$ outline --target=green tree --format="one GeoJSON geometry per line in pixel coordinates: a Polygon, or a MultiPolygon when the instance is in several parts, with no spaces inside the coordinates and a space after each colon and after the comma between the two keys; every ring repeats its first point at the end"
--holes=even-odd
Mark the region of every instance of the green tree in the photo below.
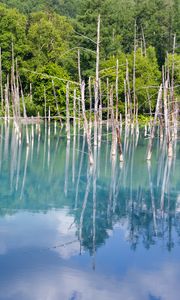
{"type": "Polygon", "coordinates": [[[25,80],[25,84],[31,82],[33,85],[33,100],[39,105],[44,106],[44,87],[46,88],[47,98],[47,105],[51,107],[51,112],[56,114],[56,104],[54,98],[54,94],[52,86],[52,80],[51,76],[59,78],[62,80],[55,80],[55,86],[57,101],[63,106],[65,102],[65,90],[66,82],[61,79],[67,80],[70,77],[68,73],[67,66],[68,62],[64,57],[63,53],[69,50],[69,41],[72,30],[72,27],[65,17],[62,17],[54,13],[50,14],[39,12],[30,15],[29,20],[29,27],[27,31],[27,41],[28,39],[29,52],[24,63],[21,71],[25,80]]]}
{"type": "Polygon", "coordinates": [[[11,64],[12,48],[12,41],[14,45],[14,50],[15,54],[18,59],[20,63],[23,59],[27,49],[26,36],[26,31],[25,33],[26,25],[26,17],[18,12],[16,9],[8,9],[3,5],[1,3],[0,8],[0,46],[2,50],[2,62],[3,68],[6,73],[10,71],[11,64]]]}
{"type": "MultiPolygon", "coordinates": [[[[156,102],[158,87],[159,87],[161,74],[158,65],[155,50],[152,46],[147,49],[147,56],[142,55],[141,50],[142,49],[138,49],[136,55],[136,97],[139,105],[139,109],[140,113],[149,112],[149,108],[148,97],[149,96],[151,100],[152,108],[154,108],[156,102]]],[[[104,82],[103,87],[103,91],[106,87],[105,86],[106,82],[103,79],[109,78],[110,85],[115,85],[116,77],[116,62],[118,58],[119,64],[119,76],[118,74],[119,80],[119,91],[118,89],[119,97],[119,103],[120,101],[119,107],[123,113],[124,109],[124,98],[125,100],[124,91],[124,83],[126,71],[126,58],[129,66],[129,77],[131,94],[133,90],[133,63],[134,53],[126,55],[123,53],[116,57],[112,57],[101,64],[101,68],[100,75],[101,73],[101,78],[104,82]]],[[[105,99],[106,102],[106,96],[105,99]]]]}

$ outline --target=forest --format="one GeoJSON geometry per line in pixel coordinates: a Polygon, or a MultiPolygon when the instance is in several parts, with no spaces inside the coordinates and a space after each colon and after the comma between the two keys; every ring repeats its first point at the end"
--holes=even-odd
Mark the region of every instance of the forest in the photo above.
{"type": "MultiPolygon", "coordinates": [[[[96,72],[96,43],[98,14],[101,16],[100,47],[100,60],[99,77],[101,81],[101,88],[102,106],[107,103],[107,81],[112,86],[116,80],[117,72],[117,60],[119,65],[118,74],[118,109],[123,115],[125,109],[124,100],[125,102],[124,81],[127,75],[127,64],[129,72],[129,84],[130,94],[135,88],[139,107],[139,113],[145,115],[149,113],[148,99],[151,99],[152,109],[154,109],[157,97],[158,88],[162,80],[162,66],[169,71],[174,63],[174,72],[173,76],[175,97],[179,100],[180,94],[180,1],[176,0],[82,0],[35,0],[2,0],[0,4],[0,46],[1,50],[0,65],[1,103],[5,97],[5,93],[12,70],[12,61],[15,57],[16,65],[22,86],[28,116],[44,115],[45,103],[44,99],[46,98],[46,107],[50,107],[51,115],[65,115],[66,105],[66,82],[70,81],[70,99],[73,99],[74,86],[82,79],[87,83],[85,94],[89,96],[88,83],[90,79],[93,88],[96,72]],[[134,51],[136,51],[135,73],[136,79],[134,89],[133,84],[134,51]]],[[[72,101],[70,100],[70,111],[74,110],[72,101]]],[[[1,115],[4,115],[4,107],[1,105],[1,115]]],[[[87,99],[86,106],[90,105],[87,99]]]]}

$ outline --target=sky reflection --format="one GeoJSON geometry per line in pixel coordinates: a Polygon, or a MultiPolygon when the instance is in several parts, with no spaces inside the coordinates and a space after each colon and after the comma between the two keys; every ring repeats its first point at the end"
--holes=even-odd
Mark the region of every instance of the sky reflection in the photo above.
{"type": "Polygon", "coordinates": [[[146,163],[145,156],[147,143],[140,131],[140,136],[125,136],[123,145],[125,162],[120,165],[116,157],[113,161],[110,154],[111,149],[109,141],[103,138],[101,144],[94,152],[95,162],[95,169],[89,168],[85,138],[82,132],[68,144],[63,134],[55,134],[52,126],[49,130],[42,128],[37,130],[30,128],[30,133],[34,132],[30,139],[30,146],[26,147],[24,131],[21,144],[17,139],[11,127],[4,129],[1,125],[0,152],[0,262],[0,299],[26,300],[87,299],[110,300],[108,299],[127,300],[178,299],[180,290],[178,283],[180,268],[179,238],[180,234],[180,178],[179,174],[180,160],[179,142],[176,146],[176,156],[171,160],[167,159],[165,149],[157,140],[151,163],[146,163]]]}

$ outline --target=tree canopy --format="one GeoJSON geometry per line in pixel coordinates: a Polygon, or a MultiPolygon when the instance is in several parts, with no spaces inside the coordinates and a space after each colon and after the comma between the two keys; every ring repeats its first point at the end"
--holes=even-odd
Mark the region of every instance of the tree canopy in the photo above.
{"type": "Polygon", "coordinates": [[[100,68],[102,83],[105,89],[106,77],[111,81],[115,80],[115,67],[117,58],[120,64],[119,75],[119,95],[123,104],[124,92],[123,83],[125,75],[125,66],[128,59],[131,84],[132,84],[134,37],[136,32],[136,87],[138,100],[142,111],[146,110],[147,92],[155,100],[155,90],[147,91],[146,86],[158,86],[161,81],[160,77],[161,68],[168,56],[168,65],[175,63],[175,83],[179,85],[179,69],[180,54],[179,50],[180,28],[179,14],[180,10],[180,2],[176,0],[118,0],[44,0],[0,0],[0,45],[2,53],[2,72],[4,84],[11,68],[12,44],[14,48],[14,54],[17,59],[20,74],[27,102],[30,92],[28,86],[32,85],[34,106],[43,108],[44,87],[45,87],[48,99],[47,99],[52,111],[56,114],[56,106],[54,102],[54,91],[57,95],[57,99],[63,112],[64,108],[65,86],[67,80],[78,81],[78,48],[80,52],[82,78],[88,81],[88,76],[95,77],[97,20],[98,14],[101,14],[100,68]],[[175,56],[173,59],[173,40],[176,33],[176,41],[175,56]],[[111,71],[103,71],[105,68],[111,71]]]}

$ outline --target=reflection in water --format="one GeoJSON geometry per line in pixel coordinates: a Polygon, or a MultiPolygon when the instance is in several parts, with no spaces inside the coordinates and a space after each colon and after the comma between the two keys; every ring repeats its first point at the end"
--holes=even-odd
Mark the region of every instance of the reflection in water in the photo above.
{"type": "MultiPolygon", "coordinates": [[[[146,155],[147,141],[144,137],[144,131],[136,131],[126,128],[123,140],[124,163],[120,163],[116,157],[111,155],[111,141],[102,128],[102,137],[99,141],[98,147],[94,147],[94,167],[89,167],[86,140],[85,136],[78,125],[78,135],[67,141],[65,132],[59,129],[57,125],[51,127],[47,124],[28,127],[29,144],[26,143],[27,132],[25,127],[22,131],[22,140],[19,139],[14,129],[8,125],[0,127],[0,236],[0,257],[4,256],[0,273],[0,299],[92,299],[93,295],[98,299],[177,299],[174,286],[179,275],[176,259],[179,245],[180,229],[180,178],[179,174],[180,160],[180,145],[178,141],[175,145],[175,156],[170,160],[166,154],[165,144],[157,140],[151,163],[145,160],[146,155]],[[25,297],[20,284],[9,263],[12,264],[20,279],[27,268],[29,276],[34,274],[29,282],[33,286],[38,276],[43,276],[44,288],[27,288],[25,297]],[[168,292],[165,288],[161,289],[152,284],[155,278],[161,284],[169,269],[173,280],[171,286],[173,293],[167,298],[168,292]],[[151,268],[156,258],[160,259],[164,258],[164,264],[149,272],[142,270],[149,260],[151,268]],[[6,295],[8,288],[2,289],[1,280],[8,287],[7,283],[10,278],[14,293],[6,295]],[[39,272],[43,267],[49,268],[48,274],[39,272]],[[60,277],[61,284],[56,280],[52,281],[52,273],[54,269],[54,274],[53,278],[60,277]],[[46,297],[46,286],[49,286],[50,296],[46,297]],[[147,259],[142,265],[142,252],[147,259]],[[141,285],[140,292],[134,288],[137,284],[141,285]],[[63,290],[63,284],[73,287],[63,290]],[[59,261],[54,257],[52,253],[58,254],[59,261]],[[136,265],[134,265],[133,257],[136,257],[136,265]],[[166,257],[170,257],[174,261],[169,261],[166,257]],[[32,296],[27,294],[32,290],[32,296]],[[89,268],[88,258],[91,262],[89,268]],[[118,295],[121,291],[122,298],[118,295]],[[109,275],[111,280],[107,279],[109,275]]],[[[168,274],[164,282],[169,280],[168,274]]],[[[23,280],[23,286],[28,284],[23,280]]]]}
{"type": "Polygon", "coordinates": [[[172,230],[179,231],[176,227],[178,223],[180,194],[178,189],[179,179],[178,173],[179,163],[179,145],[176,145],[176,163],[167,157],[164,146],[154,155],[152,163],[145,161],[146,140],[140,138],[138,145],[136,134],[131,136],[128,132],[124,139],[125,163],[119,164],[117,157],[111,157],[111,147],[107,140],[102,141],[101,151],[95,146],[94,151],[95,166],[91,169],[88,164],[85,136],[74,137],[72,144],[64,138],[63,132],[58,136],[51,134],[52,128],[46,124],[45,128],[38,129],[35,133],[32,125],[30,134],[31,144],[26,146],[25,133],[24,129],[21,142],[12,128],[1,126],[1,137],[0,141],[1,157],[1,179],[4,183],[1,187],[1,196],[6,197],[3,202],[4,210],[4,215],[20,209],[31,211],[43,211],[51,208],[62,208],[67,205],[74,216],[76,225],[79,230],[78,236],[84,246],[94,253],[96,246],[100,246],[107,237],[106,231],[113,228],[116,223],[127,220],[129,230],[129,241],[135,249],[139,240],[143,238],[144,246],[149,247],[154,243],[156,238],[165,238],[172,230]],[[79,137],[81,142],[76,149],[76,141],[79,137]],[[83,226],[84,217],[87,224],[83,226]],[[171,218],[171,224],[169,229],[169,218],[171,218]],[[92,246],[89,242],[92,235],[92,246]],[[7,201],[6,192],[10,201],[7,201]],[[64,188],[61,187],[64,180],[64,188]],[[42,130],[42,141],[40,138],[42,130]],[[97,226],[95,221],[99,222],[97,226]],[[63,197],[63,189],[65,197],[63,197]]]}

